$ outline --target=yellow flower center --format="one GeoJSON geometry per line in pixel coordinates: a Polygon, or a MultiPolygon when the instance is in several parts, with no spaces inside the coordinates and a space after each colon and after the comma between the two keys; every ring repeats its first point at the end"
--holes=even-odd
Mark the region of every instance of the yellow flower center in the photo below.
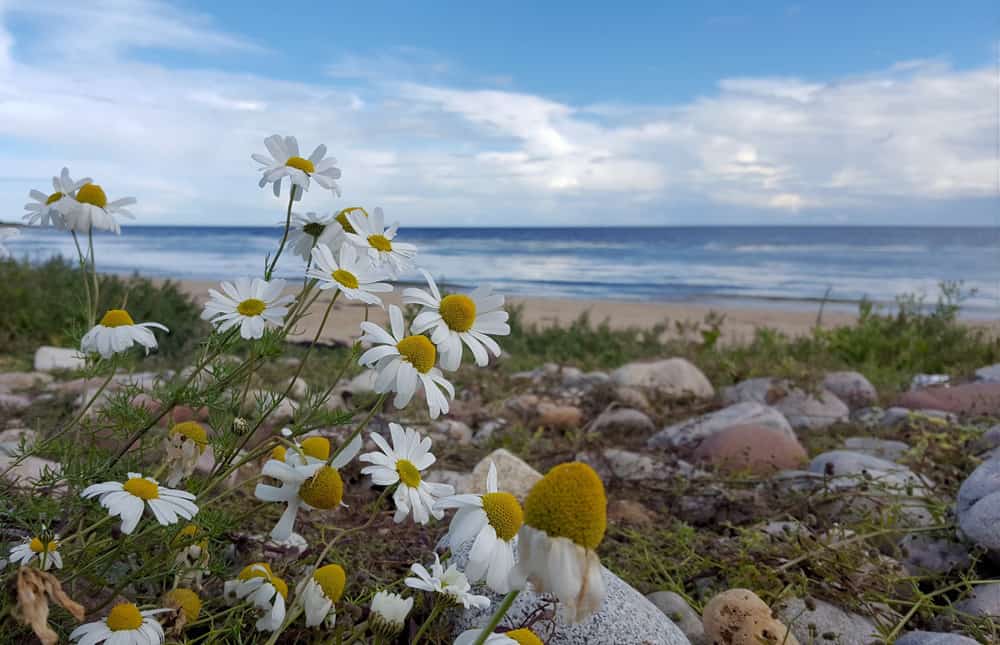
{"type": "Polygon", "coordinates": [[[287,452],[285,446],[279,445],[272,450],[271,457],[276,460],[281,461],[285,461],[287,452]]]}
{"type": "Polygon", "coordinates": [[[179,434],[193,441],[198,447],[200,452],[204,452],[207,446],[207,433],[205,428],[199,423],[195,421],[187,421],[175,425],[169,430],[170,434],[179,434]]]}
{"type": "Polygon", "coordinates": [[[520,645],[543,645],[542,640],[529,629],[525,628],[521,628],[504,633],[505,636],[515,641],[520,645]]]}
{"type": "Polygon", "coordinates": [[[112,309],[107,311],[100,321],[101,326],[114,328],[117,327],[134,325],[134,322],[128,312],[122,309],[112,309]]]}
{"type": "Polygon", "coordinates": [[[188,524],[181,529],[171,540],[171,546],[177,548],[192,544],[198,533],[198,527],[194,524],[188,524]]]}
{"type": "Polygon", "coordinates": [[[203,603],[197,593],[190,589],[184,588],[177,588],[168,592],[165,597],[167,606],[181,610],[185,618],[188,623],[194,622],[198,618],[203,603]]]}
{"type": "Polygon", "coordinates": [[[63,198],[63,193],[58,191],[53,193],[46,199],[45,204],[50,205],[58,201],[63,198]]]}
{"type": "Polygon", "coordinates": [[[409,362],[421,373],[427,373],[433,368],[436,360],[436,349],[433,343],[425,335],[411,335],[398,342],[396,346],[402,357],[409,362]]]}
{"type": "Polygon", "coordinates": [[[238,579],[243,581],[250,580],[254,578],[263,578],[270,583],[287,599],[288,591],[287,585],[283,579],[273,574],[269,564],[262,562],[246,566],[238,575],[238,579]]]}
{"type": "Polygon", "coordinates": [[[104,209],[107,204],[107,197],[101,186],[96,184],[91,183],[85,185],[79,189],[76,196],[76,200],[81,203],[89,204],[104,209]]]}
{"type": "Polygon", "coordinates": [[[309,174],[314,173],[315,169],[313,162],[307,159],[300,157],[290,157],[286,162],[286,166],[298,169],[309,174]]]}
{"type": "Polygon", "coordinates": [[[37,537],[33,537],[29,543],[29,547],[32,552],[37,553],[47,552],[50,553],[56,551],[58,545],[57,541],[53,540],[46,543],[37,537]]]}
{"type": "Polygon", "coordinates": [[[302,451],[307,455],[316,459],[326,461],[330,455],[330,441],[324,437],[316,436],[312,436],[303,440],[301,444],[302,451]]]}
{"type": "Polygon", "coordinates": [[[376,234],[368,237],[368,241],[371,246],[381,252],[392,252],[392,242],[382,234],[376,234]]]}
{"type": "Polygon", "coordinates": [[[286,582],[282,578],[272,575],[269,580],[270,582],[283,597],[287,602],[288,594],[288,587],[286,582]]]}
{"type": "Polygon", "coordinates": [[[512,494],[505,492],[483,494],[482,499],[483,509],[487,516],[489,523],[495,530],[499,538],[505,541],[510,541],[516,536],[523,523],[523,513],[521,505],[512,494]]]}
{"type": "Polygon", "coordinates": [[[118,631],[135,630],[142,626],[143,618],[139,610],[135,604],[129,603],[121,603],[112,608],[106,620],[106,624],[109,629],[113,631],[118,631]]]}
{"type": "Polygon", "coordinates": [[[325,225],[318,222],[311,222],[304,225],[302,230],[308,235],[312,237],[317,238],[323,233],[326,227],[325,225]]]}
{"type": "Polygon", "coordinates": [[[346,577],[344,570],[339,564],[330,564],[319,568],[313,573],[313,578],[322,589],[325,596],[332,601],[336,603],[341,599],[345,587],[346,577]]]}
{"type": "Polygon", "coordinates": [[[525,523],[554,537],[564,537],[588,549],[595,550],[602,540],[606,529],[606,511],[607,501],[603,484],[594,470],[588,465],[578,462],[572,462],[559,465],[550,470],[532,489],[526,498],[524,507],[525,523]]]}
{"type": "Polygon", "coordinates": [[[261,315],[266,308],[265,302],[259,299],[251,298],[238,303],[237,310],[242,316],[252,317],[261,315]]]}
{"type": "Polygon", "coordinates": [[[359,211],[366,217],[368,216],[367,212],[362,208],[358,207],[348,207],[339,212],[335,217],[335,219],[341,226],[345,233],[356,234],[356,231],[348,219],[347,215],[354,211],[359,211]]]}
{"type": "Polygon", "coordinates": [[[413,463],[408,460],[402,459],[397,461],[396,465],[396,469],[402,483],[411,488],[418,488],[420,484],[421,480],[420,472],[413,463]]]}
{"type": "Polygon", "coordinates": [[[159,499],[158,485],[144,478],[131,478],[124,483],[123,487],[125,491],[144,500],[159,499]]]}
{"type": "Polygon", "coordinates": [[[357,289],[359,285],[357,277],[353,273],[340,269],[339,269],[331,273],[332,278],[341,285],[350,289],[357,289]]]}
{"type": "Polygon", "coordinates": [[[454,331],[463,332],[469,331],[475,323],[476,311],[476,306],[473,300],[466,295],[454,294],[443,297],[438,311],[448,327],[454,331]]]}
{"type": "Polygon", "coordinates": [[[309,479],[303,483],[299,490],[299,495],[301,499],[312,507],[323,510],[329,510],[338,506],[342,500],[343,492],[343,481],[337,469],[329,466],[323,466],[309,479]]]}

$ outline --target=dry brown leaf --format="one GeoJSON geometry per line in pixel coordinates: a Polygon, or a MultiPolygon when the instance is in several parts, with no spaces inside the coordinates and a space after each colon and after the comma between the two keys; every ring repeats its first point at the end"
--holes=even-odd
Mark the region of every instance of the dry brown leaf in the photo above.
{"type": "Polygon", "coordinates": [[[55,601],[75,617],[78,621],[82,621],[85,613],[83,606],[71,599],[63,590],[59,581],[52,574],[27,566],[22,566],[18,571],[16,583],[17,597],[17,605],[13,612],[16,619],[23,624],[30,626],[43,645],[56,645],[58,636],[48,623],[50,599],[55,601]]]}

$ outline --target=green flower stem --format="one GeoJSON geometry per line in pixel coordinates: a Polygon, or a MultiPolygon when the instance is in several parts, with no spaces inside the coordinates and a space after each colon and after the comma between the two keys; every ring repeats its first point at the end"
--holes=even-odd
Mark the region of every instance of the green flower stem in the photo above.
{"type": "Polygon", "coordinates": [[[281,255],[286,244],[290,227],[290,220],[294,198],[297,187],[295,184],[291,184],[289,198],[286,215],[286,220],[283,234],[277,252],[265,272],[264,280],[270,281],[277,262],[281,255]]]}
{"type": "Polygon", "coordinates": [[[100,297],[99,282],[96,267],[96,258],[94,253],[93,240],[93,226],[88,227],[88,250],[91,267],[93,283],[93,314],[91,320],[91,326],[95,325],[98,318],[100,297]]]}
{"type": "Polygon", "coordinates": [[[485,626],[473,645],[483,645],[490,634],[494,631],[508,611],[519,594],[521,590],[513,590],[507,594],[487,625],[485,626]]]}
{"type": "Polygon", "coordinates": [[[87,307],[85,317],[89,324],[89,326],[93,326],[95,322],[95,309],[92,303],[92,298],[90,288],[90,283],[87,274],[87,262],[82,251],[76,231],[71,230],[72,237],[78,254],[81,276],[83,283],[87,307]]]}
{"type": "Polygon", "coordinates": [[[417,645],[420,641],[428,629],[438,618],[444,610],[444,604],[436,599],[433,607],[430,613],[418,630],[410,644],[413,645],[417,645]]]}
{"type": "Polygon", "coordinates": [[[354,430],[335,452],[333,452],[327,462],[327,465],[331,465],[336,458],[367,426],[376,413],[381,409],[382,405],[387,397],[387,393],[382,393],[378,398],[364,419],[356,426],[354,430]]]}

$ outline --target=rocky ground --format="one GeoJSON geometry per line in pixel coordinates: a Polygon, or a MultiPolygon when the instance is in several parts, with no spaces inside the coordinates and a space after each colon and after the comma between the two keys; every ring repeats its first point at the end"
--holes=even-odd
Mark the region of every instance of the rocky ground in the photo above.
{"type": "MultiPolygon", "coordinates": [[[[689,360],[673,358],[628,364],[607,373],[550,364],[528,372],[511,373],[496,369],[463,385],[451,414],[435,423],[410,412],[376,417],[371,428],[379,432],[390,419],[414,426],[432,435],[438,460],[432,478],[454,484],[460,492],[481,492],[490,460],[498,466],[502,486],[521,498],[550,466],[569,460],[587,461],[602,475],[608,491],[610,527],[601,550],[610,597],[602,613],[571,629],[556,625],[543,598],[524,596],[511,614],[530,620],[549,643],[811,643],[937,645],[1000,641],[1000,566],[1000,424],[1000,366],[984,367],[966,382],[943,383],[932,375],[916,375],[908,392],[878,392],[862,373],[828,372],[819,383],[800,384],[777,378],[754,378],[718,389],[689,360]]],[[[36,352],[33,369],[0,373],[0,471],[6,471],[13,455],[38,441],[93,394],[97,383],[74,377],[79,365],[73,351],[42,347],[36,352]]],[[[386,553],[368,539],[343,543],[365,582],[398,575],[410,561],[424,557],[445,526],[439,525],[386,553]]],[[[135,405],[157,410],[156,386],[169,373],[153,372],[118,375],[102,401],[111,406],[123,391],[135,405]]],[[[45,455],[30,457],[6,474],[14,486],[42,478],[58,492],[60,463],[45,455]]],[[[295,548],[271,544],[252,531],[232,537],[233,548],[223,556],[238,562],[254,550],[295,558],[295,548]]],[[[334,403],[351,408],[369,400],[371,383],[360,375],[339,385],[334,403]]],[[[296,362],[292,358],[265,376],[261,391],[286,384],[296,362]]],[[[209,418],[206,410],[177,407],[168,419],[209,418]]],[[[472,613],[454,615],[454,629],[466,628],[481,617],[472,613]]],[[[362,510],[371,491],[358,490],[345,501],[362,510]]],[[[311,384],[304,379],[291,389],[295,399],[307,397],[311,384]]],[[[276,416],[294,418],[297,406],[290,400],[276,416]]],[[[270,508],[257,519],[262,531],[273,522],[270,508]]],[[[348,511],[338,520],[348,524],[367,519],[348,511]]],[[[394,531],[390,520],[373,525],[375,533],[394,531]]],[[[310,541],[322,527],[318,524],[301,529],[310,541]]],[[[342,437],[343,428],[329,427],[317,431],[342,437]]],[[[253,465],[234,479],[252,476],[260,467],[253,465]]],[[[202,470],[211,466],[211,452],[203,456],[202,470]]],[[[253,508],[253,499],[245,495],[239,502],[253,508]]],[[[346,483],[363,487],[357,474],[346,483]]]]}

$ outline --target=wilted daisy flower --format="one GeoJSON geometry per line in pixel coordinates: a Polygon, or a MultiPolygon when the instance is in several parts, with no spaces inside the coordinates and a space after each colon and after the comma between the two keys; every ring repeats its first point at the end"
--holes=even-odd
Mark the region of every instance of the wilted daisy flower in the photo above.
{"type": "Polygon", "coordinates": [[[246,566],[238,575],[237,579],[226,581],[224,585],[224,596],[229,599],[248,600],[253,606],[266,612],[256,623],[256,628],[260,631],[273,632],[280,627],[285,618],[288,587],[284,580],[274,574],[267,563],[261,562],[246,566]]]}
{"type": "Polygon", "coordinates": [[[381,208],[375,208],[371,216],[366,216],[363,211],[355,210],[347,213],[346,217],[354,232],[345,232],[346,240],[366,251],[369,257],[377,267],[387,266],[394,275],[398,275],[410,267],[416,254],[416,247],[411,244],[394,242],[398,229],[398,223],[393,223],[388,229],[384,225],[384,214],[381,208]]]}
{"type": "Polygon", "coordinates": [[[201,317],[215,325],[218,331],[224,332],[239,324],[241,337],[245,339],[260,339],[267,326],[280,326],[294,297],[290,295],[281,296],[287,282],[281,278],[268,281],[257,278],[242,278],[233,282],[223,281],[220,286],[224,293],[209,289],[211,298],[205,305],[201,317]]]}
{"type": "Polygon", "coordinates": [[[485,578],[487,586],[495,592],[505,594],[511,590],[509,578],[514,565],[514,546],[517,534],[523,523],[523,512],[520,504],[511,493],[499,492],[496,466],[491,461],[487,479],[487,493],[482,495],[461,494],[441,499],[434,506],[439,509],[455,508],[459,509],[452,520],[447,538],[450,549],[454,552],[466,542],[473,541],[465,573],[473,583],[485,578]]]}
{"type": "Polygon", "coordinates": [[[340,234],[349,233],[355,233],[357,232],[351,224],[348,218],[348,215],[355,212],[361,216],[368,217],[367,211],[361,207],[347,207],[338,212],[334,219],[340,226],[340,234]]]}
{"type": "Polygon", "coordinates": [[[147,504],[161,526],[177,523],[178,518],[190,519],[198,513],[198,508],[194,503],[195,496],[185,491],[160,486],[155,479],[130,472],[125,482],[108,482],[89,486],[80,494],[85,498],[97,497],[100,504],[108,510],[111,516],[118,516],[122,518],[121,531],[126,534],[131,534],[137,525],[147,504]]]}
{"type": "Polygon", "coordinates": [[[360,301],[368,304],[382,306],[381,299],[375,293],[393,291],[392,285],[382,282],[386,277],[383,272],[375,269],[368,258],[359,258],[357,251],[352,245],[345,243],[339,248],[339,263],[335,258],[330,248],[324,245],[319,245],[312,249],[313,264],[306,276],[318,279],[318,288],[322,290],[332,289],[343,293],[348,299],[360,301]]]}
{"type": "Polygon", "coordinates": [[[406,335],[402,312],[395,304],[388,307],[391,334],[375,323],[365,321],[360,324],[363,333],[360,342],[375,344],[360,357],[358,364],[373,368],[376,373],[374,388],[377,393],[397,392],[392,404],[399,410],[408,405],[417,389],[418,383],[423,385],[431,419],[449,411],[449,398],[454,398],[454,388],[435,365],[437,354],[434,344],[424,335],[406,335]]]}
{"type": "Polygon", "coordinates": [[[381,486],[399,485],[392,496],[396,505],[394,521],[400,524],[411,512],[415,523],[426,524],[432,514],[437,520],[443,517],[445,511],[433,508],[437,498],[454,494],[454,488],[449,484],[425,482],[420,474],[437,460],[430,451],[432,440],[428,437],[423,438],[412,428],[405,428],[395,423],[389,423],[392,447],[377,433],[370,433],[371,438],[382,452],[371,452],[360,456],[358,460],[373,464],[362,469],[362,474],[370,475],[374,484],[381,486]]]}
{"type": "Polygon", "coordinates": [[[411,571],[418,577],[408,577],[403,582],[408,586],[415,589],[442,594],[455,603],[460,604],[467,609],[474,607],[478,609],[485,609],[489,607],[490,601],[488,597],[471,593],[471,586],[465,574],[452,563],[446,568],[441,564],[440,559],[435,552],[435,560],[429,572],[422,564],[418,563],[411,564],[411,571]]]}
{"type": "Polygon", "coordinates": [[[199,590],[202,586],[202,579],[208,572],[208,567],[210,560],[210,553],[208,547],[208,539],[200,532],[196,524],[188,524],[177,533],[171,542],[171,547],[179,549],[174,561],[177,572],[175,579],[175,586],[182,587],[192,587],[199,590]]]}
{"type": "Polygon", "coordinates": [[[64,217],[63,212],[70,212],[76,204],[75,196],[78,189],[82,186],[92,182],[91,178],[84,178],[78,181],[73,181],[69,174],[68,168],[64,167],[59,176],[52,178],[53,192],[48,194],[32,189],[28,194],[35,202],[24,205],[24,210],[28,212],[22,217],[28,225],[49,226],[60,228],[64,228],[64,217]]]}
{"type": "Polygon", "coordinates": [[[314,212],[308,212],[304,215],[293,212],[291,218],[291,226],[287,243],[292,251],[304,260],[309,259],[314,247],[327,246],[334,248],[339,248],[343,235],[341,228],[330,215],[322,216],[314,212]]]}
{"type": "Polygon", "coordinates": [[[170,630],[172,634],[182,632],[185,626],[195,622],[199,617],[202,607],[202,601],[199,595],[192,589],[180,587],[168,591],[164,596],[164,606],[178,612],[170,630]]]}
{"type": "Polygon", "coordinates": [[[76,641],[81,645],[96,645],[100,643],[111,645],[161,645],[164,641],[165,635],[159,623],[153,616],[160,613],[169,612],[171,609],[159,609],[140,611],[135,604],[126,602],[115,605],[104,620],[89,623],[82,625],[71,632],[69,641],[76,641]]]}
{"type": "Polygon", "coordinates": [[[66,229],[78,232],[86,233],[92,230],[105,230],[120,234],[120,226],[114,215],[123,216],[134,220],[134,215],[124,207],[137,203],[133,196],[109,202],[104,190],[100,185],[93,183],[87,183],[78,189],[75,196],[75,202],[65,201],[60,207],[64,217],[64,225],[66,229]]]}
{"type": "Polygon", "coordinates": [[[315,437],[314,442],[308,445],[303,441],[304,456],[293,456],[295,450],[286,450],[283,459],[272,458],[265,463],[262,474],[279,480],[283,484],[279,487],[263,484],[257,484],[254,495],[263,501],[286,503],[286,508],[270,535],[275,541],[284,541],[290,537],[299,508],[329,510],[340,506],[343,495],[343,483],[339,471],[356,456],[362,445],[359,437],[340,452],[330,464],[325,463],[330,453],[329,442],[325,438],[315,437]]]}
{"type": "Polygon", "coordinates": [[[35,559],[38,558],[42,569],[47,571],[54,566],[58,569],[62,568],[63,564],[61,556],[58,551],[58,543],[57,536],[47,541],[35,536],[12,548],[9,553],[9,560],[11,564],[26,566],[35,559]]]}
{"type": "Polygon", "coordinates": [[[488,352],[497,357],[501,355],[500,346],[486,334],[509,335],[508,313],[503,310],[504,296],[492,293],[490,286],[481,286],[467,295],[453,294],[442,296],[433,278],[428,272],[421,270],[428,284],[429,292],[415,288],[408,288],[403,291],[403,304],[419,304],[425,308],[415,318],[411,326],[413,333],[421,333],[432,329],[431,338],[440,353],[442,367],[447,370],[455,370],[459,367],[462,356],[462,343],[468,346],[478,366],[487,366],[489,359],[488,352]]]}
{"type": "Polygon", "coordinates": [[[18,229],[11,227],[0,227],[0,258],[5,258],[10,256],[10,252],[3,243],[7,240],[19,237],[20,233],[18,229]]]}
{"type": "MultiPolygon", "coordinates": [[[[543,645],[541,639],[528,628],[521,628],[501,633],[492,633],[483,641],[484,645],[543,645]]],[[[482,633],[482,629],[475,629],[466,631],[459,635],[453,645],[473,645],[482,633]]]]}
{"type": "Polygon", "coordinates": [[[336,620],[336,613],[334,604],[340,601],[345,587],[346,576],[342,567],[337,564],[330,564],[316,569],[311,576],[300,585],[298,592],[302,600],[308,627],[314,627],[325,623],[327,627],[333,627],[336,620]]]}
{"type": "Polygon", "coordinates": [[[281,179],[288,177],[292,185],[299,187],[294,196],[296,200],[300,199],[304,191],[309,189],[310,177],[323,187],[338,195],[340,191],[335,180],[340,178],[342,172],[336,166],[336,159],[326,157],[327,147],[322,144],[318,145],[308,159],[300,156],[298,142],[294,136],[271,135],[264,140],[270,156],[254,153],[251,157],[263,166],[259,169],[262,174],[259,184],[260,188],[272,182],[275,197],[280,196],[281,179]]]}
{"type": "Polygon", "coordinates": [[[602,569],[596,550],[603,538],[606,527],[606,497],[603,484],[594,470],[584,463],[574,462],[559,465],[550,470],[532,489],[525,500],[524,513],[525,523],[519,533],[519,560],[512,573],[512,587],[522,589],[525,581],[530,582],[538,593],[552,593],[560,600],[570,621],[579,622],[600,609],[605,597],[602,569]]]}
{"type": "Polygon", "coordinates": [[[183,479],[193,474],[199,458],[205,451],[208,445],[207,431],[204,426],[195,421],[187,421],[172,426],[166,436],[165,443],[166,461],[169,472],[165,482],[169,486],[174,487],[183,479]]]}
{"type": "Polygon", "coordinates": [[[114,354],[123,352],[129,349],[133,344],[137,343],[145,348],[147,355],[149,350],[157,347],[157,341],[151,329],[156,328],[169,333],[168,328],[159,323],[151,322],[136,324],[125,309],[112,309],[107,311],[98,324],[89,330],[81,340],[81,351],[88,353],[97,353],[105,359],[111,358],[114,354]]]}
{"type": "Polygon", "coordinates": [[[384,639],[391,640],[400,634],[404,627],[406,618],[410,612],[414,602],[412,598],[404,598],[400,595],[385,591],[379,591],[373,597],[371,604],[371,615],[369,619],[369,623],[373,633],[384,639]]]}

